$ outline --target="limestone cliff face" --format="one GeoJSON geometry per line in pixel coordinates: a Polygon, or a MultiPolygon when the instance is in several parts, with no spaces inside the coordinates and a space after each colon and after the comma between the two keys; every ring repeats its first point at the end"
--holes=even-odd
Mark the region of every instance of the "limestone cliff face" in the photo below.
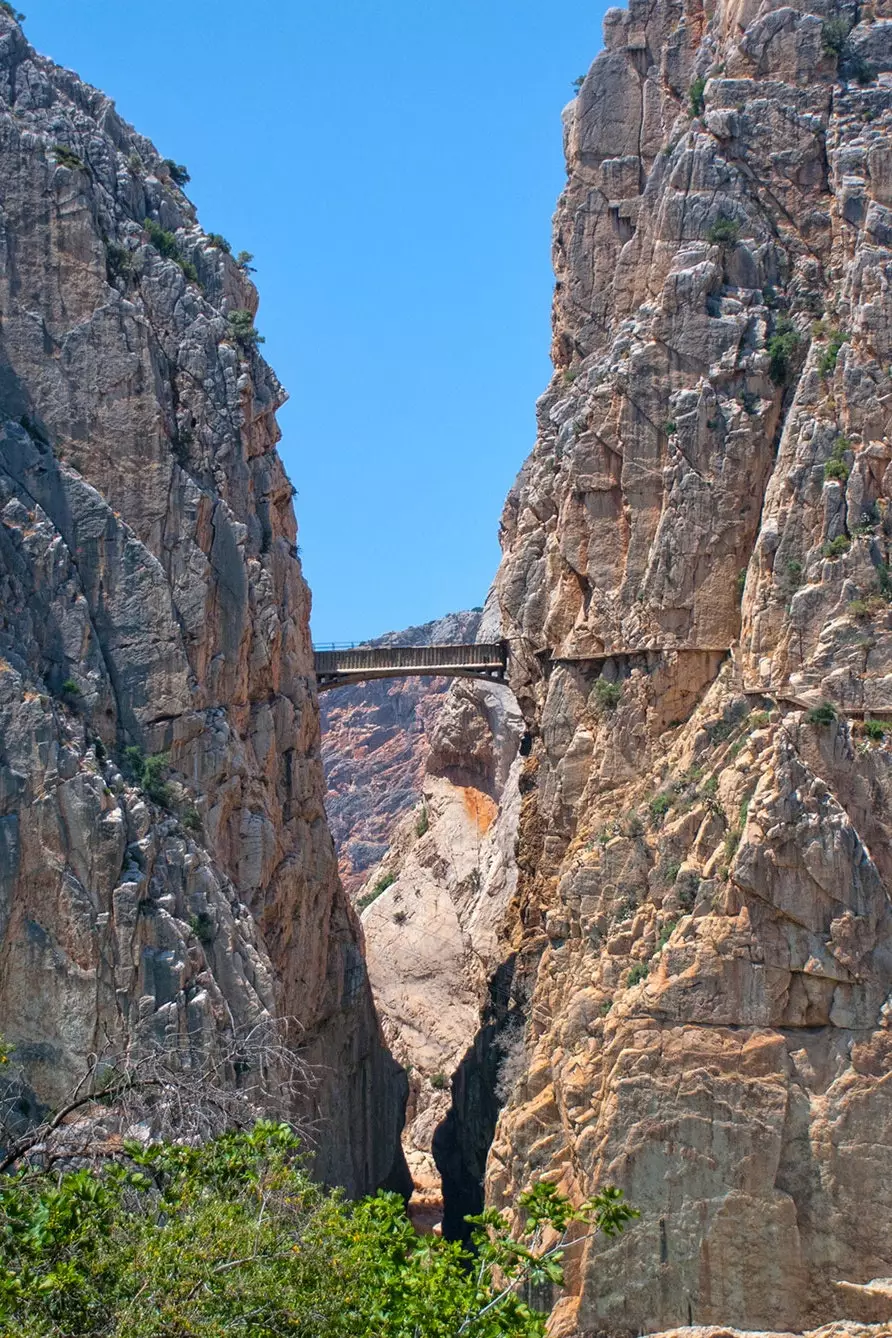
{"type": "Polygon", "coordinates": [[[340,888],[324,811],[317,710],[308,627],[309,597],[297,556],[292,490],[275,449],[281,386],[257,352],[251,326],[257,291],[228,251],[198,227],[195,212],[153,146],[121,121],[109,99],[34,53],[11,18],[0,14],[0,631],[0,1028],[14,1047],[21,1079],[38,1102],[58,1101],[106,1042],[133,1050],[153,1038],[190,1055],[269,1015],[298,1019],[306,1058],[323,1065],[308,1105],[319,1121],[318,1169],[352,1189],[366,1189],[389,1174],[400,1121],[400,1082],[378,1033],[353,914],[340,888]],[[143,786],[138,756],[127,748],[166,758],[143,786]]]}
{"type": "Polygon", "coordinates": [[[892,721],[892,638],[888,568],[892,521],[892,7],[722,0],[713,8],[670,2],[607,12],[604,48],[564,117],[568,180],[555,220],[554,378],[538,407],[538,441],[506,505],[498,595],[513,653],[512,682],[537,742],[522,774],[518,889],[505,930],[516,1002],[526,1013],[525,1067],[501,1115],[488,1166],[489,1200],[507,1204],[532,1176],[549,1175],[578,1196],[617,1182],[643,1211],[641,1221],[617,1242],[586,1242],[570,1255],[569,1290],[550,1322],[553,1334],[655,1330],[689,1322],[790,1329],[857,1314],[857,1285],[892,1273],[892,1194],[884,1168],[892,1151],[892,866],[889,854],[892,753],[863,712],[892,721]]]}

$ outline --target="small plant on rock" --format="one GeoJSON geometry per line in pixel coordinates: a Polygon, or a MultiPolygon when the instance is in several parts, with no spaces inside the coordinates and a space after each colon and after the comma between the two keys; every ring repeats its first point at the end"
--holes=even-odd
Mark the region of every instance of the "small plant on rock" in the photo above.
{"type": "Polygon", "coordinates": [[[626,977],[626,987],[633,987],[645,979],[649,974],[649,964],[645,962],[640,962],[633,965],[628,971],[626,977]]]}
{"type": "Polygon", "coordinates": [[[415,828],[416,836],[419,839],[425,835],[429,829],[429,815],[426,805],[423,805],[421,812],[416,822],[415,828]]]}
{"type": "Polygon", "coordinates": [[[60,144],[55,144],[52,150],[57,164],[73,170],[84,170],[84,164],[80,157],[72,150],[65,146],[60,144]]]}
{"type": "Polygon", "coordinates": [[[622,684],[618,682],[612,682],[600,676],[595,683],[593,692],[596,708],[600,714],[610,713],[616,709],[622,697],[622,684]]]}
{"type": "Polygon", "coordinates": [[[800,336],[788,317],[781,316],[778,320],[774,332],[769,339],[767,346],[770,360],[769,373],[773,382],[778,385],[787,385],[792,373],[792,363],[800,346],[800,336]]]}
{"type": "Polygon", "coordinates": [[[61,697],[70,701],[75,701],[81,697],[81,690],[76,681],[71,678],[66,678],[61,685],[60,690],[61,697]]]}
{"type": "Polygon", "coordinates": [[[706,83],[706,77],[700,76],[693,81],[689,90],[689,106],[692,116],[700,116],[704,110],[705,102],[704,96],[706,83]]]}
{"type": "Polygon", "coordinates": [[[190,175],[185,165],[176,162],[170,158],[162,159],[162,165],[167,171],[172,180],[180,187],[185,186],[191,179],[190,175]]]}
{"type": "Polygon", "coordinates": [[[843,346],[849,339],[849,335],[836,329],[829,332],[828,345],[820,357],[818,364],[818,370],[821,377],[826,380],[834,373],[839,354],[843,346]]]}
{"type": "Polygon", "coordinates": [[[671,796],[665,792],[661,792],[650,799],[647,806],[652,820],[655,824],[660,823],[671,808],[673,801],[671,796]]]}
{"type": "Polygon", "coordinates": [[[447,1076],[441,1072],[431,1074],[430,1082],[431,1087],[439,1091],[444,1090],[448,1087],[449,1083],[447,1076]]]}
{"type": "Polygon", "coordinates": [[[834,560],[844,555],[849,549],[851,545],[850,539],[844,535],[840,535],[822,545],[822,553],[824,557],[834,560]]]}
{"type": "Polygon", "coordinates": [[[15,21],[21,23],[25,21],[25,14],[13,7],[9,0],[0,0],[0,10],[15,21]]]}
{"type": "Polygon", "coordinates": [[[878,742],[883,740],[885,735],[885,725],[880,721],[866,717],[862,726],[863,734],[872,741],[878,742]]]}
{"type": "Polygon", "coordinates": [[[209,246],[222,251],[227,254],[231,254],[231,247],[227,239],[220,234],[211,232],[207,234],[206,239],[209,246]]]}
{"type": "Polygon", "coordinates": [[[825,701],[818,706],[809,711],[806,716],[806,721],[811,724],[826,725],[834,723],[838,717],[834,706],[830,703],[825,701]]]}
{"type": "Polygon", "coordinates": [[[236,263],[241,270],[246,273],[251,273],[256,272],[251,263],[254,258],[253,254],[245,250],[240,250],[236,257],[236,263]]]}
{"type": "Polygon", "coordinates": [[[732,247],[736,245],[740,238],[740,226],[738,222],[723,216],[713,223],[707,232],[707,239],[710,244],[732,247]]]}
{"type": "Polygon", "coordinates": [[[189,924],[192,931],[203,944],[207,945],[213,942],[215,935],[215,926],[213,917],[207,912],[203,911],[190,916],[189,924]]]}
{"type": "Polygon", "coordinates": [[[825,20],[822,26],[822,45],[825,56],[838,58],[842,53],[846,45],[851,28],[851,23],[847,18],[840,16],[825,20]]]}
{"type": "Polygon", "coordinates": [[[251,312],[245,309],[237,309],[229,312],[228,319],[231,333],[242,347],[249,348],[264,342],[263,337],[259,335],[254,325],[254,320],[251,312]]]}
{"type": "Polygon", "coordinates": [[[584,82],[586,76],[583,74],[574,79],[572,85],[574,91],[578,93],[584,82]]]}

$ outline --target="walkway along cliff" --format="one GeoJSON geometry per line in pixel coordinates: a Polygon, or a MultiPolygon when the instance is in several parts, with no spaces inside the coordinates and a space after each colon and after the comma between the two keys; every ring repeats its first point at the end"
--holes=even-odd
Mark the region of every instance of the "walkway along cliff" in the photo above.
{"type": "Polygon", "coordinates": [[[892,655],[889,564],[892,533],[892,5],[721,3],[710,9],[669,1],[607,12],[604,47],[564,115],[568,179],[555,216],[554,378],[538,405],[538,440],[505,505],[497,596],[512,653],[508,674],[535,742],[521,772],[517,886],[502,927],[501,960],[482,1041],[510,1023],[521,1044],[499,1094],[482,1042],[453,1080],[450,1151],[457,1186],[475,1184],[498,1115],[484,1175],[487,1201],[509,1209],[530,1179],[544,1174],[580,1198],[615,1182],[642,1211],[641,1220],[618,1241],[588,1241],[570,1258],[569,1291],[552,1316],[550,1333],[643,1332],[692,1322],[787,1330],[871,1312],[857,1285],[892,1273],[892,918],[890,914],[892,655]]]}
{"type": "Polygon", "coordinates": [[[34,53],[11,17],[0,12],[0,411],[0,1031],[15,1048],[12,1081],[20,1086],[23,1112],[64,1098],[96,1053],[139,1055],[150,1044],[180,1055],[186,1067],[266,1018],[293,1019],[292,1038],[317,1075],[295,1114],[314,1120],[317,1170],[359,1192],[397,1174],[405,1080],[383,1046],[369,991],[357,922],[340,888],[325,815],[307,590],[297,556],[292,491],[277,454],[275,412],[285,395],[258,351],[254,284],[222,238],[203,232],[181,187],[185,172],[122,122],[108,98],[34,53]]]}

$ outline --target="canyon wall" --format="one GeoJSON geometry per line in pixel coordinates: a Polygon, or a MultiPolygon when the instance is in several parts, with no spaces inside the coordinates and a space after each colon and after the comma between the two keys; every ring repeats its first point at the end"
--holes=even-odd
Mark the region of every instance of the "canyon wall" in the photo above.
{"type": "MultiPolygon", "coordinates": [[[[568,180],[555,216],[554,378],[538,405],[538,439],[505,506],[498,597],[512,653],[511,680],[535,743],[521,770],[517,889],[501,930],[506,1009],[525,1018],[523,1061],[499,1119],[485,1174],[488,1202],[509,1208],[529,1180],[546,1175],[578,1198],[617,1183],[642,1213],[622,1238],[583,1241],[568,1254],[568,1289],[549,1321],[552,1335],[647,1331],[692,1323],[795,1330],[859,1313],[859,1285],[892,1272],[892,918],[890,911],[892,636],[889,569],[892,480],[892,6],[725,0],[708,9],[692,0],[642,3],[606,14],[605,45],[564,116],[568,180]]],[[[457,1096],[453,1116],[473,1146],[475,1112],[457,1096]]]]}
{"type": "Polygon", "coordinates": [[[257,350],[255,287],[222,238],[202,231],[180,185],[184,173],[121,120],[109,98],[34,53],[11,17],[0,12],[0,521],[0,1031],[14,1047],[13,1067],[24,1110],[63,1100],[97,1053],[138,1055],[153,1044],[189,1066],[269,1018],[290,1019],[292,1041],[316,1072],[295,1113],[314,1120],[317,1170],[356,1192],[387,1179],[397,1152],[405,1081],[384,1047],[372,1004],[356,919],[341,889],[324,811],[318,716],[308,624],[309,596],[298,560],[291,487],[278,458],[275,413],[285,394],[257,350]]]}

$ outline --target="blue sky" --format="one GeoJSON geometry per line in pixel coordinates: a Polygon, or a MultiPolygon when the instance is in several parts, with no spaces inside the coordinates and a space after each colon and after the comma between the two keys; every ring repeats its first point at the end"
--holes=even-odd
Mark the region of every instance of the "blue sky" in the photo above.
{"type": "Polygon", "coordinates": [[[112,0],[23,0],[28,38],[42,51],[115,97],[121,113],[193,174],[189,190],[203,225],[255,254],[264,350],[292,397],[280,414],[283,459],[294,483],[304,567],[314,595],[312,626],[316,640],[355,639],[420,622],[482,602],[498,561],[497,527],[504,497],[535,438],[534,403],[549,379],[551,214],[564,180],[560,110],[599,49],[604,5],[567,0],[557,10],[545,0],[194,0],[150,6],[112,0]]]}

